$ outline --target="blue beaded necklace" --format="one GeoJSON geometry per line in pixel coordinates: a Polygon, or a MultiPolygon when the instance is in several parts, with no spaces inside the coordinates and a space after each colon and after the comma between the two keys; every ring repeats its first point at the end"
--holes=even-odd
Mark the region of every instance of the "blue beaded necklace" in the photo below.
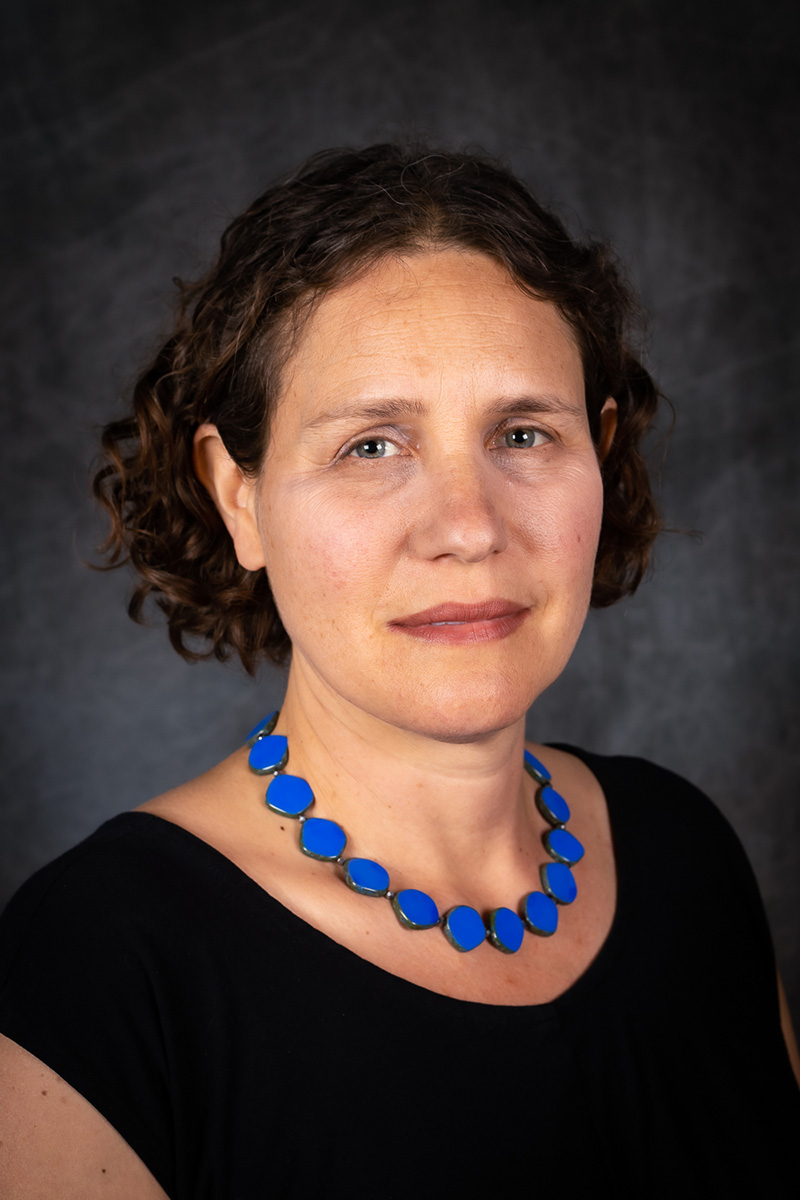
{"type": "Polygon", "coordinates": [[[272,733],[279,716],[277,709],[253,728],[247,736],[250,768],[258,775],[271,776],[264,799],[271,812],[300,822],[300,850],[310,857],[341,866],[345,884],[360,895],[388,898],[402,927],[416,931],[440,926],[450,944],[458,951],[468,952],[487,940],[497,949],[510,955],[520,949],[525,929],[540,936],[551,936],[558,924],[558,905],[572,904],[578,891],[571,869],[585,854],[581,844],[565,827],[571,813],[565,800],[552,788],[550,771],[526,749],[523,765],[536,784],[535,803],[551,827],[542,838],[551,861],[540,866],[541,891],[530,891],[520,904],[521,915],[506,906],[490,910],[486,922],[477,910],[464,904],[451,907],[442,917],[430,895],[416,889],[391,890],[389,874],[381,864],[367,858],[343,857],[347,839],[343,829],[334,821],[305,815],[314,802],[313,791],[305,779],[284,772],[289,756],[287,737],[272,733]]]}

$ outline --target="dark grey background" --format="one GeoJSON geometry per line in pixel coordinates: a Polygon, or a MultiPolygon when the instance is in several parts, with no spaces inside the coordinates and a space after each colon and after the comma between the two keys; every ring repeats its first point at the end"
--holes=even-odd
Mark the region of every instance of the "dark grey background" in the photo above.
{"type": "MultiPolygon", "coordinates": [[[[793,3],[497,2],[397,0],[383,12],[363,2],[131,2],[15,0],[3,12],[4,339],[2,607],[5,624],[0,878],[3,899],[35,868],[112,815],[200,771],[235,748],[244,730],[281,695],[281,675],[267,671],[254,684],[235,667],[185,665],[169,649],[162,629],[139,630],[124,616],[125,577],[94,575],[81,564],[100,534],[85,483],[99,425],[120,409],[120,396],[163,325],[172,275],[196,272],[227,221],[276,175],[321,146],[364,143],[409,131],[498,152],[569,219],[617,242],[654,318],[650,360],[677,409],[677,426],[658,474],[669,523],[705,534],[664,539],[654,576],[633,601],[592,617],[571,667],[531,715],[534,736],[652,757],[690,777],[714,797],[743,837],[759,876],[795,1011],[800,1010],[800,850],[796,598],[798,591],[797,420],[797,43],[793,3]]],[[[704,880],[685,880],[697,896],[697,920],[703,921],[704,880]]]]}

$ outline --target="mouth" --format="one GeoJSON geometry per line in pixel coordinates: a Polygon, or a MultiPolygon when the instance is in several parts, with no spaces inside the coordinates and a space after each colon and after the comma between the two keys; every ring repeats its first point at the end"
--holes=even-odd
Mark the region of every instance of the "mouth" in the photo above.
{"type": "Polygon", "coordinates": [[[504,599],[492,599],[472,604],[445,603],[390,622],[390,627],[400,633],[430,642],[452,645],[492,641],[507,637],[518,629],[529,614],[530,609],[518,603],[504,599]]]}

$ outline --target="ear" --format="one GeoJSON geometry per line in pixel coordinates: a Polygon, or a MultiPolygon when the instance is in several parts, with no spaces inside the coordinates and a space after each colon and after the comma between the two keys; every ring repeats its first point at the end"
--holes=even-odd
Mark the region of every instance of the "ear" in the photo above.
{"type": "Polygon", "coordinates": [[[238,560],[245,569],[256,570],[266,565],[255,514],[256,504],[256,481],[246,476],[230,456],[215,425],[202,424],[194,436],[193,460],[196,474],[212,498],[232,538],[238,560]]]}
{"type": "Polygon", "coordinates": [[[600,433],[597,445],[597,455],[599,462],[603,463],[613,443],[618,421],[618,410],[616,400],[612,397],[607,397],[600,414],[600,433]]]}

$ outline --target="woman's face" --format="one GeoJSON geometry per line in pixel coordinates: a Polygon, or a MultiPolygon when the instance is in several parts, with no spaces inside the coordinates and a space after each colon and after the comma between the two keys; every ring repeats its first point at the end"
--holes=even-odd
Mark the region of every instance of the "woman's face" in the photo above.
{"type": "Polygon", "coordinates": [[[336,704],[350,705],[393,725],[447,740],[479,736],[514,723],[564,668],[587,613],[602,511],[602,481],[587,419],[581,358],[568,328],[553,305],[527,297],[500,266],[479,253],[450,249],[383,261],[366,275],[325,296],[313,312],[286,373],[263,472],[249,500],[275,601],[293,644],[293,669],[336,704]]]}

